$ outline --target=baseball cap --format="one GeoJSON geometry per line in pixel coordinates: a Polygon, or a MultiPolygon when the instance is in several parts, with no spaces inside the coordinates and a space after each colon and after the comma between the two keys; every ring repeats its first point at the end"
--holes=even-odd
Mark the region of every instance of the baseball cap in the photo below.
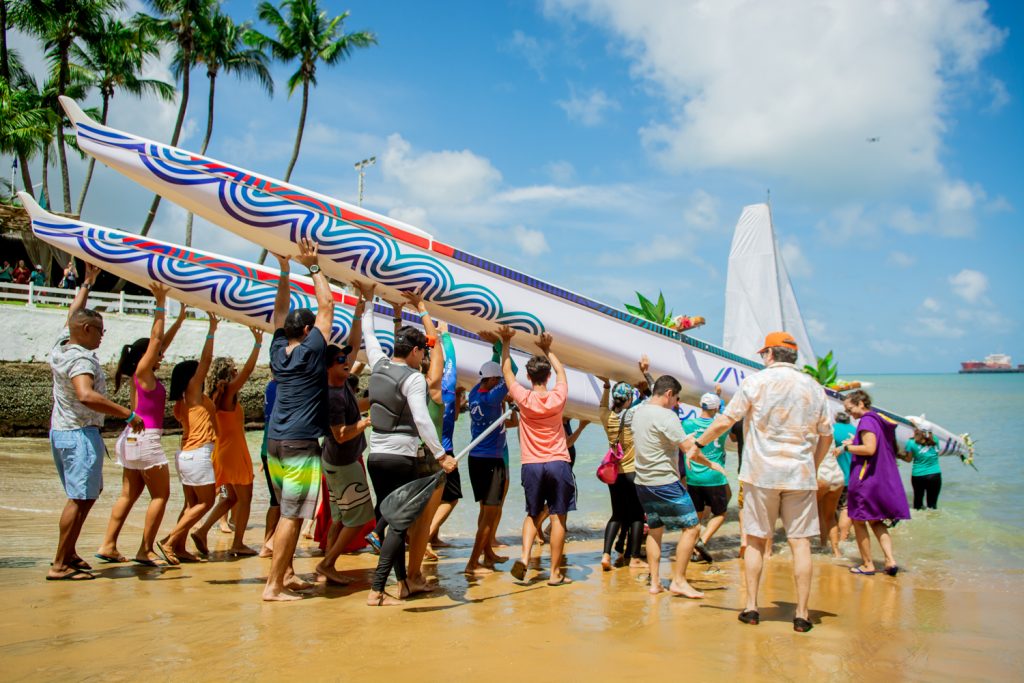
{"type": "Polygon", "coordinates": [[[782,331],[770,332],[766,337],[763,347],[758,352],[759,354],[772,347],[784,347],[794,350],[798,349],[797,343],[789,333],[782,331]]]}
{"type": "Polygon", "coordinates": [[[479,372],[481,379],[496,378],[500,378],[502,375],[502,371],[500,365],[494,361],[486,361],[481,367],[479,372]]]}
{"type": "Polygon", "coordinates": [[[916,423],[917,429],[923,432],[933,432],[933,425],[928,421],[923,419],[919,419],[916,423]]]}
{"type": "Polygon", "coordinates": [[[701,408],[709,410],[717,410],[721,405],[721,400],[719,396],[713,393],[704,393],[700,399],[700,404],[701,408]]]}

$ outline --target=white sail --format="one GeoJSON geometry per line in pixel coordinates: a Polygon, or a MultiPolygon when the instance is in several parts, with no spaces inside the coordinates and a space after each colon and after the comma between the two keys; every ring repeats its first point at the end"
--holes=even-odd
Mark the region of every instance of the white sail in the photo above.
{"type": "Polygon", "coordinates": [[[737,355],[756,359],[756,354],[768,332],[782,330],[791,333],[799,347],[799,364],[815,364],[816,360],[772,225],[770,208],[766,203],[745,206],[736,227],[728,261],[723,346],[737,355]]]}

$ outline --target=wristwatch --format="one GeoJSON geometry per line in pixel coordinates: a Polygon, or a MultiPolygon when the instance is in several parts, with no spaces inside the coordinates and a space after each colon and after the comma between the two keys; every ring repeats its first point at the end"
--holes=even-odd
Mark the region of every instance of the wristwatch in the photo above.
{"type": "Polygon", "coordinates": [[[318,264],[314,264],[309,267],[309,273],[310,275],[314,275],[322,271],[318,264]]]}

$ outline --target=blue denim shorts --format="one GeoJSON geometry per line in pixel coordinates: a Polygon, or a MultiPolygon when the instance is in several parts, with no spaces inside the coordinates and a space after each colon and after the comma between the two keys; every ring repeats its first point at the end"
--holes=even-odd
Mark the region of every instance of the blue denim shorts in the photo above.
{"type": "Polygon", "coordinates": [[[670,484],[657,486],[636,485],[636,491],[642,507],[646,514],[649,528],[655,529],[667,526],[670,530],[690,528],[699,525],[699,519],[690,497],[679,481],[670,484]]]}
{"type": "Polygon", "coordinates": [[[98,427],[93,426],[75,430],[50,430],[50,438],[51,450],[56,467],[67,496],[71,500],[96,500],[103,488],[102,474],[103,458],[106,452],[98,427]]]}

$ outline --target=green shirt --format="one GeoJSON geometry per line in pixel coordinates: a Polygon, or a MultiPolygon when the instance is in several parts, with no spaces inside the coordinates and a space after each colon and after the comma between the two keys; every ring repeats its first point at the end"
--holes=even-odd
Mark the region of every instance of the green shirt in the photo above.
{"type": "Polygon", "coordinates": [[[939,463],[939,455],[937,446],[922,446],[912,439],[907,442],[905,449],[906,451],[913,456],[913,461],[912,476],[922,476],[940,473],[941,469],[939,463]]]}
{"type": "MultiPolygon", "coordinates": [[[[701,486],[705,487],[726,485],[728,481],[724,474],[715,471],[699,463],[691,462],[687,466],[687,474],[686,478],[688,486],[701,486]]],[[[702,453],[711,461],[724,467],[725,455],[724,448],[728,433],[724,433],[717,439],[708,444],[702,449],[702,453]]],[[[684,421],[682,425],[685,432],[698,440],[712,423],[714,419],[695,416],[684,421]]]]}

